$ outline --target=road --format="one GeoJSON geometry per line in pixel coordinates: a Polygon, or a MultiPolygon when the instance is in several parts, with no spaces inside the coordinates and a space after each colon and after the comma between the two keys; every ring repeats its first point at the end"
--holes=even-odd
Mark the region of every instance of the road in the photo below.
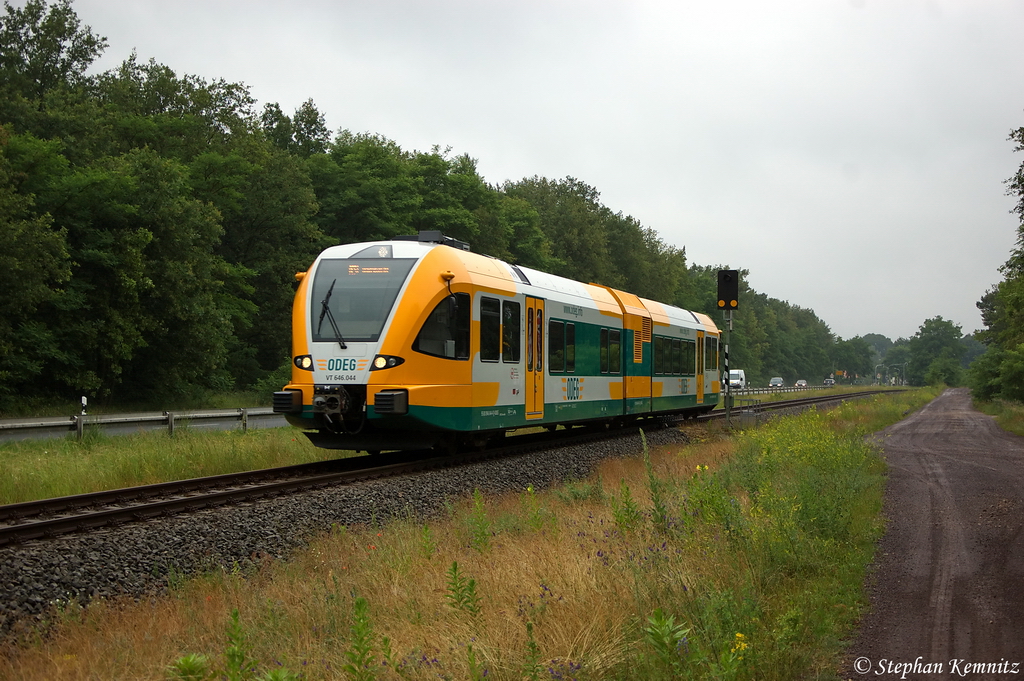
{"type": "Polygon", "coordinates": [[[1024,439],[999,430],[992,418],[973,409],[967,389],[950,389],[921,410],[881,433],[885,456],[890,468],[884,506],[887,528],[879,547],[870,586],[870,607],[850,651],[843,679],[1024,679],[1024,538],[1021,533],[1024,516],[1024,439]]]}

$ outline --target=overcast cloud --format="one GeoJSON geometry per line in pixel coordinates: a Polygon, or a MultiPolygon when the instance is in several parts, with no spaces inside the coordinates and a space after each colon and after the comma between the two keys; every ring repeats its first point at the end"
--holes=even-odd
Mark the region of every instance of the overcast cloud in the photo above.
{"type": "Polygon", "coordinates": [[[1024,160],[1006,139],[1011,130],[1024,125],[1024,3],[1019,0],[846,0],[686,2],[452,1],[255,1],[75,0],[78,17],[110,42],[100,67],[113,68],[134,50],[183,74],[246,83],[261,105],[277,101],[287,114],[312,97],[331,128],[383,134],[408,150],[445,146],[478,159],[480,172],[491,184],[536,175],[556,179],[571,175],[597,188],[608,208],[631,215],[686,252],[691,263],[749,269],[749,283],[760,292],[813,310],[842,338],[871,333],[910,337],[925,319],[940,315],[970,332],[982,326],[975,303],[1000,277],[998,269],[1015,243],[1017,222],[1004,182],[1024,160]]]}

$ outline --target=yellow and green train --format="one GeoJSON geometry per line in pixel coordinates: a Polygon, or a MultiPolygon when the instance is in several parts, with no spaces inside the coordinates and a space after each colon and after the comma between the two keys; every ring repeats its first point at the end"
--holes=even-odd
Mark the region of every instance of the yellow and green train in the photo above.
{"type": "Polygon", "coordinates": [[[274,408],[319,447],[370,451],[480,445],[511,430],[536,426],[616,425],[672,413],[694,415],[712,410],[720,401],[719,330],[709,317],[597,284],[586,284],[470,252],[467,245],[434,232],[422,232],[415,238],[334,246],[323,251],[299,280],[292,313],[292,380],[274,396],[274,408]]]}

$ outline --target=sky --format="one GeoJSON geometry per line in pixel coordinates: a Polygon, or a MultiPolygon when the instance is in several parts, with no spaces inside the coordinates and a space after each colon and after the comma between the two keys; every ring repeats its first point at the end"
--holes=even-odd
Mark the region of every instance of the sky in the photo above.
{"type": "Polygon", "coordinates": [[[261,106],[275,102],[288,114],[311,98],[332,129],[381,134],[408,151],[440,147],[475,158],[483,178],[493,184],[535,176],[559,179],[571,176],[598,189],[603,204],[655,230],[666,244],[685,249],[689,263],[748,270],[747,282],[759,292],[814,311],[842,339],[876,332],[893,339],[913,336],[925,320],[941,315],[969,333],[983,326],[975,302],[1002,277],[998,271],[1016,244],[1018,221],[1005,182],[1024,161],[1007,137],[1024,122],[1024,3],[1018,0],[724,0],[720,2],[624,0],[174,0],[73,0],[79,19],[110,44],[95,67],[114,68],[135,50],[141,60],[153,59],[179,73],[246,84],[261,106]]]}

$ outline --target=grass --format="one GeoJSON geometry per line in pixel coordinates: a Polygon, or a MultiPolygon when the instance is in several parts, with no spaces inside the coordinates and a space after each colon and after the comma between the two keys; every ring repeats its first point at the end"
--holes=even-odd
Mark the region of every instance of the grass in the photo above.
{"type": "MultiPolygon", "coordinates": [[[[265,390],[238,391],[225,393],[198,393],[193,396],[182,396],[175,399],[162,399],[153,402],[135,400],[128,402],[90,398],[87,407],[88,414],[116,414],[149,411],[173,411],[254,407],[261,406],[269,406],[272,402],[272,393],[276,388],[265,390]]],[[[60,416],[69,416],[81,413],[81,404],[77,401],[67,401],[42,397],[38,397],[8,403],[5,409],[0,410],[0,418],[18,418],[60,416]]]]}
{"type": "Polygon", "coordinates": [[[861,612],[865,570],[882,527],[879,518],[885,467],[863,436],[897,420],[935,395],[926,390],[859,400],[830,411],[781,418],[730,438],[697,428],[691,445],[653,449],[643,458],[608,460],[591,478],[544,490],[529,489],[497,497],[474,494],[450,504],[444,518],[403,518],[379,527],[338,527],[287,562],[268,562],[249,575],[222,569],[173,586],[169,597],[55,609],[53,635],[12,648],[0,662],[12,679],[177,679],[190,678],[309,679],[835,679],[846,638],[861,612]]]}
{"type": "Polygon", "coordinates": [[[987,414],[994,416],[998,425],[1004,430],[1017,435],[1024,436],[1024,405],[1017,402],[997,400],[989,402],[974,402],[974,407],[987,414]]]}
{"type": "Polygon", "coordinates": [[[162,431],[119,436],[106,436],[88,429],[81,443],[72,437],[44,440],[28,440],[0,445],[0,504],[5,504],[183,479],[310,462],[337,457],[340,453],[317,449],[295,428],[251,429],[247,432],[235,431],[207,432],[178,428],[172,438],[162,431]]]}

